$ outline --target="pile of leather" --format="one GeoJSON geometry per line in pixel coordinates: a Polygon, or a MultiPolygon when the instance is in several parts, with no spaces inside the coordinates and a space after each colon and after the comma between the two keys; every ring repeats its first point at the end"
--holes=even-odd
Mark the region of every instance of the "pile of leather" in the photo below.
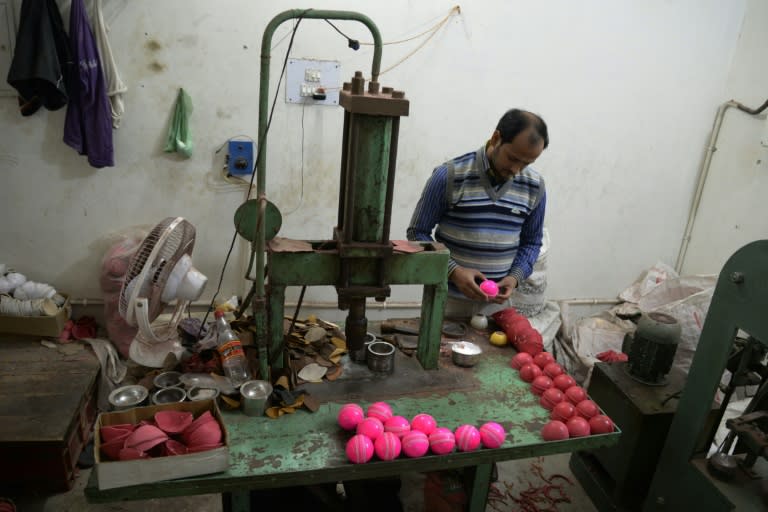
{"type": "Polygon", "coordinates": [[[291,318],[286,319],[287,324],[285,341],[289,364],[294,382],[297,386],[306,383],[333,381],[339,378],[342,373],[341,357],[348,352],[345,336],[338,325],[318,319],[315,315],[309,315],[305,321],[294,321],[291,329],[291,318]]]}

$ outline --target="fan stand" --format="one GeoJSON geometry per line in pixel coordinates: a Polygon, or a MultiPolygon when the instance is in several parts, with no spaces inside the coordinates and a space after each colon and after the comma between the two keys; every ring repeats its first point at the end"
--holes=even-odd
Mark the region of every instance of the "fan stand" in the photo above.
{"type": "Polygon", "coordinates": [[[184,351],[180,342],[175,326],[171,329],[171,326],[166,325],[154,329],[155,335],[162,341],[156,341],[148,339],[139,332],[132,342],[129,348],[129,355],[130,359],[140,365],[155,368],[162,368],[169,353],[173,353],[179,362],[184,351]]]}
{"type": "Polygon", "coordinates": [[[180,362],[184,349],[181,344],[177,328],[182,315],[189,301],[179,301],[169,322],[158,325],[153,327],[147,317],[147,301],[143,298],[136,300],[136,318],[140,327],[137,335],[129,347],[129,356],[131,360],[143,366],[155,368],[162,368],[169,353],[173,353],[180,362]]]}

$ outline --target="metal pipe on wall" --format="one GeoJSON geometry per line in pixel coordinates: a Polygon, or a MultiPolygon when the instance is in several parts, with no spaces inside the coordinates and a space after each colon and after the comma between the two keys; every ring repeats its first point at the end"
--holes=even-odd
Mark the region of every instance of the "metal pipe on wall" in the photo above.
{"type": "Polygon", "coordinates": [[[682,270],[682,266],[686,255],[705,184],[708,176],[713,154],[717,149],[716,144],[718,139],[724,116],[728,108],[734,107],[750,115],[760,115],[768,106],[768,99],[759,107],[755,109],[750,108],[737,101],[731,100],[720,105],[716,114],[703,161],[699,171],[695,190],[689,210],[686,226],[675,265],[675,269],[679,274],[682,270]]]}

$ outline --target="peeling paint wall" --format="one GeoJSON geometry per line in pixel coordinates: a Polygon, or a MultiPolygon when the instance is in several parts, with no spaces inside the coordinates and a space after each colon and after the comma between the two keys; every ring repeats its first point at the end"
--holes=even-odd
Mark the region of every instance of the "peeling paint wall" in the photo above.
{"type": "MultiPolygon", "coordinates": [[[[431,170],[442,161],[481,146],[491,134],[501,113],[512,106],[539,112],[548,121],[552,144],[535,166],[546,178],[549,193],[547,221],[551,236],[548,297],[612,297],[657,260],[674,262],[702,149],[716,106],[723,101],[747,0],[652,2],[478,0],[461,4],[461,16],[453,17],[418,53],[381,77],[382,84],[404,90],[411,103],[411,116],[402,120],[391,238],[404,238],[411,211],[431,170]]],[[[123,124],[115,133],[116,167],[97,170],[61,142],[65,110],[20,117],[14,97],[0,97],[0,260],[36,279],[49,282],[77,298],[99,298],[98,271],[104,252],[120,235],[141,226],[149,228],[167,215],[185,216],[199,229],[194,262],[210,279],[205,298],[214,292],[233,232],[233,213],[245,198],[246,188],[222,182],[225,149],[217,152],[228,139],[242,134],[257,138],[259,49],[264,28],[273,15],[298,5],[290,1],[104,0],[114,54],[128,89],[123,124]],[[192,159],[162,152],[178,87],[187,89],[195,105],[191,123],[195,147],[192,159]]],[[[341,108],[288,105],[281,89],[269,137],[267,193],[283,213],[282,237],[328,239],[336,222],[342,115],[341,108]]],[[[449,12],[455,2],[359,2],[325,1],[321,8],[360,10],[376,22],[386,42],[427,30],[449,12]]],[[[372,46],[353,53],[342,38],[322,21],[304,20],[297,33],[291,56],[340,60],[345,79],[359,69],[369,74],[372,46]]],[[[242,293],[244,256],[238,243],[225,276],[220,296],[242,293]]],[[[288,41],[291,23],[284,23],[274,36],[271,71],[273,95],[288,41]]],[[[418,45],[420,41],[384,47],[382,69],[396,63],[418,45]]],[[[338,27],[363,42],[371,39],[362,24],[340,21],[338,27]]],[[[332,288],[310,289],[306,301],[336,301],[332,288]]],[[[392,301],[419,300],[420,289],[397,288],[392,301]]],[[[69,2],[62,2],[67,23],[69,2]]]]}

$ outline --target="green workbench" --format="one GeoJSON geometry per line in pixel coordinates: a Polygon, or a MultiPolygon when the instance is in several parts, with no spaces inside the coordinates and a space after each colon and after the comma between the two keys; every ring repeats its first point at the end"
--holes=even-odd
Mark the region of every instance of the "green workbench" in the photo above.
{"type": "MultiPolygon", "coordinates": [[[[486,356],[476,367],[469,369],[448,368],[451,358],[441,357],[441,371],[465,371],[471,384],[461,389],[433,392],[428,389],[414,389],[412,394],[394,396],[387,399],[395,413],[410,418],[422,411],[433,415],[441,426],[453,429],[466,422],[478,426],[487,421],[497,421],[508,431],[506,442],[499,448],[414,459],[402,457],[390,462],[377,461],[359,465],[348,463],[343,447],[350,434],[341,430],[336,423],[337,412],[344,401],[326,402],[314,413],[302,410],[276,419],[247,417],[239,412],[228,412],[223,414],[230,441],[230,467],[228,471],[210,475],[99,491],[94,471],[85,491],[88,501],[95,503],[213,493],[229,493],[232,511],[250,511],[249,490],[318,484],[398,475],[405,472],[425,472],[463,467],[474,467],[474,480],[470,492],[470,511],[484,511],[493,462],[613,446],[618,442],[619,432],[555,442],[544,442],[538,433],[550,414],[539,403],[528,387],[508,365],[513,350],[486,346],[486,356]]],[[[375,400],[359,401],[364,407],[375,400]]]]}

